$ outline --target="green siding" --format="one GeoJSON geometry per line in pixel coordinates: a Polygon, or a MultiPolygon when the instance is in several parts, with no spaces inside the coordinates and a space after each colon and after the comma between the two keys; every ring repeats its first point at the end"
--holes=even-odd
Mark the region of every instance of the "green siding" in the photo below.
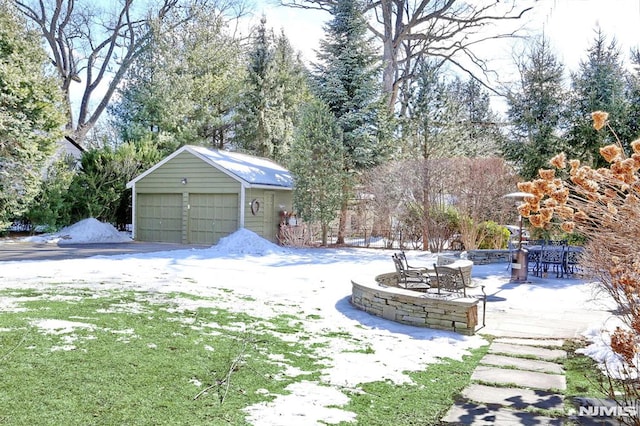
{"type": "Polygon", "coordinates": [[[258,189],[247,189],[246,192],[244,211],[245,209],[245,227],[261,236],[274,242],[277,242],[277,232],[280,219],[280,211],[285,211],[290,212],[292,208],[292,203],[293,195],[291,191],[285,191],[258,189]],[[260,204],[260,209],[256,215],[252,215],[250,204],[253,199],[257,199],[260,204]]]}
{"type": "Polygon", "coordinates": [[[196,193],[234,193],[239,194],[241,186],[239,182],[202,160],[187,152],[183,152],[137,182],[135,190],[139,193],[181,193],[185,192],[196,193]],[[187,178],[187,185],[181,183],[183,178],[187,178]]]}

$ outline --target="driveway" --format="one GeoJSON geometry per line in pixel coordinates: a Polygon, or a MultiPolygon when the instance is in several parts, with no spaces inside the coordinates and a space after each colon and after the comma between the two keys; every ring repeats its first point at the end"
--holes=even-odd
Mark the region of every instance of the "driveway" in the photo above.
{"type": "Polygon", "coordinates": [[[211,246],[199,245],[187,245],[168,243],[153,243],[132,241],[134,242],[116,243],[67,244],[60,245],[53,243],[12,242],[0,243],[0,262],[10,261],[35,260],[56,260],[78,258],[85,258],[98,255],[103,256],[181,250],[196,248],[207,248],[211,246]]]}

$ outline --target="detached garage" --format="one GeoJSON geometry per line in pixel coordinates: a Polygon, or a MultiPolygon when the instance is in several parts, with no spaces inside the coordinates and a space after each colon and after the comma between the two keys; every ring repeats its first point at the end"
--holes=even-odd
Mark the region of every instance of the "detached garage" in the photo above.
{"type": "Polygon", "coordinates": [[[133,238],[140,241],[180,243],[185,244],[215,244],[222,238],[241,228],[246,228],[271,241],[276,242],[281,213],[291,211],[293,180],[288,171],[272,161],[244,154],[188,145],[181,148],[127,184],[132,189],[133,219],[133,238]]]}

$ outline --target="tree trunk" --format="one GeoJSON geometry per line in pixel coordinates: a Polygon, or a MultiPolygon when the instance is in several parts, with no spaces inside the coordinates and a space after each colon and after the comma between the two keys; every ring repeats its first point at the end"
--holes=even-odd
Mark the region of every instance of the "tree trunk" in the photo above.
{"type": "Polygon", "coordinates": [[[429,251],[430,249],[429,241],[430,237],[429,233],[430,211],[429,192],[425,184],[423,187],[423,222],[422,231],[423,251],[429,251]]]}
{"type": "Polygon", "coordinates": [[[321,228],[321,246],[326,247],[327,245],[328,226],[326,223],[322,223],[321,228]]]}
{"type": "Polygon", "coordinates": [[[430,174],[428,158],[429,158],[428,141],[426,133],[423,148],[423,158],[421,162],[423,198],[423,227],[422,231],[423,247],[423,251],[427,251],[430,250],[430,234],[429,230],[430,222],[430,201],[429,197],[430,185],[430,174]]]}
{"type": "Polygon", "coordinates": [[[382,0],[381,3],[384,31],[383,40],[383,94],[387,96],[389,110],[393,112],[397,95],[395,89],[397,62],[397,48],[394,44],[393,29],[392,21],[393,17],[393,4],[391,0],[382,0]]]}
{"type": "Polygon", "coordinates": [[[345,240],[346,224],[348,212],[348,201],[345,199],[342,203],[340,212],[338,232],[336,244],[344,244],[345,240]]]}

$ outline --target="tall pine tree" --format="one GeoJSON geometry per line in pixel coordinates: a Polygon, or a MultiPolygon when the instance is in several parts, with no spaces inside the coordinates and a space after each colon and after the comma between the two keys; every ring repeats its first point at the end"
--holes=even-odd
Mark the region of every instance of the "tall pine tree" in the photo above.
{"type": "Polygon", "coordinates": [[[245,82],[245,89],[238,110],[236,136],[236,142],[238,146],[247,151],[265,157],[271,157],[273,150],[271,143],[271,124],[269,119],[270,111],[270,103],[272,99],[274,86],[273,77],[273,36],[266,26],[266,19],[263,15],[259,25],[256,29],[253,41],[253,48],[249,56],[249,62],[245,82]]]}
{"type": "Polygon", "coordinates": [[[471,157],[488,157],[497,156],[502,139],[497,116],[491,108],[489,93],[476,79],[470,78],[465,81],[457,78],[449,84],[448,96],[450,97],[448,119],[455,124],[451,138],[456,141],[456,148],[450,152],[458,156],[471,157]]]}
{"type": "Polygon", "coordinates": [[[273,59],[274,65],[273,69],[274,75],[274,101],[272,106],[274,118],[272,130],[273,159],[280,162],[285,162],[293,142],[294,130],[298,123],[298,113],[302,105],[310,99],[308,80],[308,73],[302,61],[300,53],[296,53],[282,30],[280,34],[276,39],[273,59]]]}
{"type": "Polygon", "coordinates": [[[612,127],[623,140],[629,142],[627,136],[628,132],[625,126],[627,122],[628,106],[625,93],[626,83],[626,73],[620,55],[620,51],[614,39],[610,43],[600,29],[598,30],[592,46],[588,50],[588,58],[581,62],[577,73],[572,74],[572,90],[570,126],[567,138],[569,142],[572,156],[596,166],[604,165],[598,148],[615,141],[615,137],[609,132],[597,131],[593,128],[590,114],[594,111],[601,110],[609,113],[609,121],[612,127]]]}
{"type": "Polygon", "coordinates": [[[296,184],[294,194],[294,203],[299,215],[308,222],[317,222],[321,225],[322,239],[322,244],[327,246],[327,238],[329,223],[336,218],[336,212],[340,207],[342,201],[343,171],[342,163],[344,159],[341,130],[337,124],[335,118],[327,106],[319,100],[312,100],[302,110],[300,124],[297,129],[290,157],[289,167],[295,178],[296,184]]]}
{"type": "Polygon", "coordinates": [[[559,135],[566,107],[566,92],[563,85],[564,68],[552,51],[547,39],[538,39],[532,47],[522,63],[518,64],[520,76],[519,85],[512,90],[508,98],[508,114],[511,124],[509,137],[502,147],[506,159],[514,163],[525,180],[537,179],[539,169],[548,167],[548,159],[567,148],[559,135]]]}
{"type": "MultiPolygon", "coordinates": [[[[172,151],[183,144],[194,144],[223,148],[229,141],[233,133],[232,112],[237,104],[244,71],[244,57],[242,53],[240,39],[230,32],[225,18],[203,9],[193,16],[188,26],[166,31],[162,28],[153,28],[153,39],[148,48],[129,68],[125,85],[121,88],[119,100],[109,109],[125,141],[138,141],[150,138],[163,150],[172,151]]],[[[177,16],[166,21],[181,19],[177,16]]]]}
{"type": "MultiPolygon", "coordinates": [[[[408,142],[408,158],[421,158],[422,162],[419,171],[421,194],[415,198],[421,198],[422,215],[421,229],[423,242],[431,241],[432,230],[430,228],[431,208],[434,203],[434,197],[433,190],[436,186],[432,184],[435,178],[432,169],[429,165],[429,160],[433,158],[442,158],[454,150],[454,142],[450,138],[452,122],[447,115],[450,108],[450,98],[448,94],[448,87],[440,67],[433,61],[421,60],[417,67],[416,78],[417,84],[412,87],[414,91],[410,97],[410,101],[407,105],[408,115],[403,121],[402,131],[404,140],[408,142]]],[[[423,245],[425,250],[429,250],[429,243],[423,245]]]]}
{"type": "Polygon", "coordinates": [[[338,237],[338,243],[343,243],[347,209],[347,198],[351,193],[350,188],[356,173],[376,165],[380,161],[385,150],[381,95],[379,80],[380,73],[379,56],[373,48],[373,44],[367,34],[367,24],[362,11],[362,4],[357,0],[338,0],[332,8],[332,18],[325,27],[325,38],[321,41],[318,56],[320,62],[314,66],[315,87],[316,95],[328,105],[342,131],[344,148],[344,169],[351,178],[345,181],[338,237]]]}
{"type": "Polygon", "coordinates": [[[50,62],[41,46],[39,35],[26,29],[27,25],[15,12],[10,1],[0,0],[0,230],[25,211],[38,192],[45,165],[56,147],[56,143],[62,136],[64,117],[63,97],[55,80],[45,72],[50,62]]]}
{"type": "Polygon", "coordinates": [[[416,157],[424,159],[443,157],[453,150],[453,141],[448,139],[452,122],[447,115],[450,108],[449,104],[448,87],[443,75],[442,70],[435,62],[422,59],[416,69],[416,84],[412,86],[413,92],[407,105],[408,117],[402,120],[402,132],[403,138],[407,143],[407,153],[410,159],[416,157]]]}
{"type": "Polygon", "coordinates": [[[629,140],[634,140],[640,136],[640,48],[634,48],[631,53],[631,61],[633,65],[634,71],[628,80],[627,97],[629,101],[629,105],[626,128],[627,128],[629,140]]]}
{"type": "Polygon", "coordinates": [[[246,74],[242,98],[237,113],[236,143],[240,148],[257,155],[284,162],[293,139],[293,132],[299,107],[306,98],[308,93],[306,73],[302,63],[283,32],[277,37],[266,27],[266,20],[263,16],[260,24],[256,29],[246,74]]]}

